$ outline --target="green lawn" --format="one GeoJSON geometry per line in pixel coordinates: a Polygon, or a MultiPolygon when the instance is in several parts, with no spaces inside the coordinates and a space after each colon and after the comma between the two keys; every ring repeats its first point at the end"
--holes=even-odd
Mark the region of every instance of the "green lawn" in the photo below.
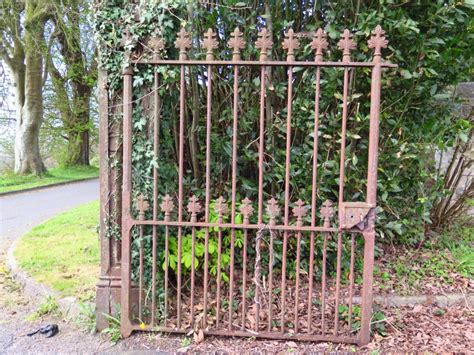
{"type": "Polygon", "coordinates": [[[83,300],[93,298],[99,272],[99,242],[97,230],[99,211],[99,203],[95,201],[81,206],[56,216],[32,229],[29,233],[21,238],[15,252],[15,256],[18,260],[19,266],[38,281],[45,284],[67,296],[71,295],[78,296],[83,300]]]}
{"type": "Polygon", "coordinates": [[[92,167],[84,167],[54,168],[47,170],[49,171],[41,176],[29,175],[22,176],[11,173],[0,175],[0,193],[22,190],[35,187],[44,186],[57,183],[84,179],[88,178],[97,177],[99,173],[99,168],[90,166],[92,167]]]}

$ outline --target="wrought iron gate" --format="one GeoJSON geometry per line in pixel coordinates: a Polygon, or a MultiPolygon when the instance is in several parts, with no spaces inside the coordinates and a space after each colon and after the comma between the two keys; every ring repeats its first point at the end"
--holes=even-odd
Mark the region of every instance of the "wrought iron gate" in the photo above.
{"type": "MultiPolygon", "coordinates": [[[[201,60],[189,59],[187,53],[193,42],[182,28],[174,44],[179,51],[179,59],[161,59],[164,41],[157,36],[148,40],[145,51],[151,50],[152,58],[142,55],[131,56],[130,61],[137,69],[142,65],[165,66],[178,66],[180,71],[177,149],[178,191],[176,196],[159,196],[158,188],[160,172],[158,163],[153,172],[153,196],[151,202],[132,190],[132,156],[133,70],[130,64],[123,73],[123,166],[121,331],[126,337],[134,330],[142,330],[184,333],[200,329],[205,334],[356,343],[365,344],[369,341],[372,306],[372,287],[374,252],[374,227],[377,181],[377,158],[379,131],[379,114],[382,68],[394,68],[393,64],[381,61],[381,49],[388,45],[383,30],[377,25],[367,45],[373,50],[373,62],[351,62],[351,52],[356,46],[349,31],[345,30],[337,45],[343,54],[341,62],[324,62],[323,55],[328,46],[326,35],[321,29],[312,34],[310,46],[314,52],[314,61],[295,61],[295,52],[299,47],[299,39],[291,28],[285,35],[283,46],[287,53],[287,61],[271,61],[266,54],[273,46],[266,28],[260,30],[255,46],[259,51],[259,60],[243,60],[240,53],[245,44],[240,31],[236,28],[228,45],[232,55],[232,60],[216,60],[212,51],[217,47],[216,34],[209,28],[202,45],[206,50],[206,58],[201,60]],[[363,202],[344,201],[346,135],[348,114],[349,73],[358,67],[371,71],[370,118],[366,196],[363,202]],[[327,67],[340,68],[343,74],[338,202],[327,201],[317,207],[318,142],[321,118],[319,104],[320,99],[321,69],[327,67]],[[315,72],[315,85],[312,151],[312,163],[308,170],[312,177],[312,187],[306,201],[293,201],[290,193],[294,68],[315,72]],[[264,191],[265,157],[265,118],[267,83],[266,69],[270,66],[286,68],[287,73],[286,152],[283,200],[278,201],[264,191]],[[200,84],[207,86],[205,173],[204,196],[200,198],[185,192],[185,139],[186,69],[191,66],[205,66],[206,76],[200,84]],[[233,90],[232,94],[231,190],[228,197],[230,208],[223,196],[216,196],[211,185],[211,154],[213,71],[220,67],[232,68],[233,90]],[[257,138],[256,184],[259,188],[254,202],[244,195],[242,201],[237,201],[239,150],[249,147],[239,147],[239,73],[243,67],[259,67],[260,97],[257,138]],[[190,275],[184,273],[183,242],[185,233],[191,237],[190,275]],[[335,244],[335,273],[327,273],[328,242],[335,244]],[[204,255],[203,271],[197,276],[196,254],[204,255]],[[348,272],[343,275],[341,261],[345,252],[348,256],[348,272]],[[210,270],[210,249],[217,257],[217,268],[210,270]],[[204,250],[196,250],[196,239],[198,234],[204,238],[204,250]],[[170,245],[177,247],[177,257],[171,261],[170,245]],[[355,268],[358,262],[363,265],[361,275],[357,278],[355,268]],[[287,273],[288,263],[295,264],[294,273],[287,273]],[[302,255],[302,246],[309,243],[309,253],[302,255]],[[316,262],[321,277],[314,278],[316,262]],[[151,271],[144,261],[151,256],[151,271]],[[143,235],[149,232],[152,237],[147,241],[143,235]],[[159,244],[164,244],[164,250],[158,250],[159,244]],[[164,262],[157,256],[162,253],[164,262]]],[[[155,70],[153,149],[157,157],[159,148],[159,90],[160,74],[155,70]]]]}

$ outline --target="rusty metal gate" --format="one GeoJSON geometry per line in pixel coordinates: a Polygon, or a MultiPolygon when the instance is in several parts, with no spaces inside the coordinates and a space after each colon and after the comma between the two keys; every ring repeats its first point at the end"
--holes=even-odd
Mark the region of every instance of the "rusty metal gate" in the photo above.
{"type": "Polygon", "coordinates": [[[188,51],[192,44],[189,34],[181,28],[174,45],[179,51],[179,59],[162,59],[164,43],[160,37],[149,38],[143,52],[149,51],[153,56],[128,53],[130,65],[123,71],[123,170],[121,331],[126,337],[134,330],[186,333],[202,331],[209,335],[246,336],[279,339],[343,342],[365,344],[369,342],[372,307],[372,282],[373,276],[379,116],[382,68],[392,68],[396,65],[381,61],[381,49],[388,45],[383,30],[377,26],[367,44],[374,52],[372,62],[351,62],[351,51],[357,49],[351,33],[345,29],[338,44],[343,60],[335,62],[324,61],[323,56],[328,47],[326,35],[322,29],[310,34],[310,47],[314,54],[314,61],[297,61],[294,54],[299,47],[299,37],[290,29],[285,35],[283,46],[286,52],[286,61],[273,61],[267,57],[272,45],[270,35],[264,27],[260,32],[254,46],[259,50],[259,60],[245,60],[240,57],[245,44],[239,29],[235,29],[228,44],[232,59],[216,60],[213,52],[217,45],[216,34],[210,29],[205,33],[202,45],[206,50],[206,58],[197,60],[188,58],[188,51]],[[177,194],[159,195],[160,162],[153,170],[153,197],[146,199],[140,192],[132,191],[132,173],[133,111],[134,107],[132,63],[134,68],[146,65],[154,67],[154,100],[153,147],[155,156],[159,156],[160,118],[159,94],[160,74],[157,68],[177,66],[180,70],[179,93],[179,110],[176,114],[177,126],[177,194]],[[365,201],[344,201],[345,161],[350,72],[361,67],[371,78],[368,144],[366,151],[368,164],[365,201]],[[339,69],[343,76],[342,82],[340,142],[338,201],[318,203],[318,150],[319,128],[322,121],[319,104],[322,68],[339,69]],[[306,200],[292,201],[291,186],[293,90],[295,67],[315,75],[314,115],[311,119],[312,133],[311,162],[306,172],[311,175],[312,186],[306,200]],[[266,70],[269,66],[284,68],[287,74],[287,95],[284,175],[279,201],[264,187],[266,151],[265,142],[266,129],[265,125],[266,95],[268,88],[266,70]],[[187,188],[184,145],[187,68],[200,65],[207,74],[199,83],[208,89],[205,121],[205,182],[202,196],[198,198],[187,188]],[[211,181],[211,136],[213,128],[213,80],[220,67],[232,68],[231,112],[232,116],[230,188],[227,198],[216,196],[211,181]],[[239,96],[240,70],[247,67],[259,68],[259,116],[255,118],[257,127],[255,146],[255,184],[258,188],[254,200],[237,191],[239,180],[239,151],[251,148],[239,146],[239,96]],[[327,272],[328,244],[334,245],[335,271],[327,272]],[[183,253],[185,239],[192,256],[186,262],[183,253]],[[197,254],[203,257],[202,271],[197,274],[197,254]],[[196,249],[198,236],[204,240],[204,249],[196,249]],[[342,272],[342,256],[347,256],[346,272],[342,272]],[[173,245],[178,255],[171,258],[170,250],[173,245]],[[309,244],[308,252],[303,255],[301,247],[309,244]],[[294,271],[288,272],[288,264],[294,265],[294,271]],[[151,266],[144,261],[151,257],[151,266]],[[359,264],[360,274],[355,270],[359,264]]]}

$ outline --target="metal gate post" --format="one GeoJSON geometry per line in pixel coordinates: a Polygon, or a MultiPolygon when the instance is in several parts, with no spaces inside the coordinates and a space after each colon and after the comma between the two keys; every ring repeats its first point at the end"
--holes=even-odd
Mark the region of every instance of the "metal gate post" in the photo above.
{"type": "MultiPolygon", "coordinates": [[[[372,70],[371,91],[370,124],[368,155],[367,188],[367,204],[376,207],[378,153],[379,127],[380,101],[381,91],[381,48],[385,48],[388,43],[384,36],[384,31],[378,25],[372,33],[373,35],[369,41],[369,48],[374,48],[374,53],[373,58],[374,66],[372,70]]],[[[364,234],[364,260],[363,279],[361,321],[361,328],[359,340],[360,345],[367,344],[370,340],[370,327],[372,312],[372,304],[373,292],[372,288],[373,278],[375,232],[374,228],[375,220],[375,212],[373,207],[368,216],[368,222],[364,234]]]]}

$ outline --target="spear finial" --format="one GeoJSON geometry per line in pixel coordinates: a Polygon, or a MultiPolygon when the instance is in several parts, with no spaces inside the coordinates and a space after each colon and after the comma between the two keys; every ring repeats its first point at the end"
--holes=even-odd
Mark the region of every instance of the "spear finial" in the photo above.
{"type": "Polygon", "coordinates": [[[143,194],[139,194],[141,195],[138,198],[137,205],[139,212],[139,220],[143,220],[145,215],[145,212],[148,210],[149,206],[149,205],[145,198],[143,194]]]}
{"type": "Polygon", "coordinates": [[[274,224],[276,218],[280,213],[280,208],[279,208],[277,200],[276,200],[273,198],[271,198],[271,199],[267,201],[267,205],[266,209],[268,214],[270,218],[270,225],[274,224]]]}
{"type": "Polygon", "coordinates": [[[304,203],[300,198],[295,204],[295,206],[292,211],[294,216],[297,218],[297,224],[298,226],[302,225],[302,220],[306,214],[307,212],[306,208],[304,207],[304,203]]]}
{"type": "Polygon", "coordinates": [[[169,220],[170,215],[173,210],[174,210],[174,206],[172,198],[167,194],[163,199],[163,200],[160,206],[161,207],[161,211],[164,212],[165,216],[165,220],[169,220]]]}
{"type": "Polygon", "coordinates": [[[221,195],[216,201],[215,208],[215,212],[218,214],[219,218],[223,218],[221,217],[228,212],[228,207],[225,200],[221,195]]]}
{"type": "Polygon", "coordinates": [[[315,61],[322,61],[323,55],[324,50],[326,50],[328,46],[328,44],[326,32],[319,28],[313,36],[313,39],[311,43],[311,47],[315,52],[315,61]]]}
{"type": "Polygon", "coordinates": [[[240,52],[245,46],[245,42],[242,37],[243,37],[243,33],[240,31],[238,27],[236,27],[234,31],[231,34],[231,38],[228,43],[228,47],[232,49],[233,58],[233,61],[237,61],[240,60],[240,52]]]}
{"type": "Polygon", "coordinates": [[[178,38],[175,41],[175,47],[179,49],[179,59],[182,60],[186,60],[187,58],[187,49],[191,47],[191,41],[189,37],[189,33],[185,31],[184,27],[183,26],[178,34],[178,38]]]}
{"type": "Polygon", "coordinates": [[[187,207],[189,213],[191,213],[191,222],[196,222],[197,218],[197,212],[198,214],[201,210],[201,205],[199,202],[199,201],[195,195],[193,195],[190,199],[188,204],[187,207]]]}
{"type": "Polygon", "coordinates": [[[324,221],[324,225],[325,227],[329,227],[330,225],[330,220],[333,215],[334,215],[334,211],[333,204],[330,200],[326,200],[320,210],[321,216],[323,217],[324,221]]]}
{"type": "Polygon", "coordinates": [[[242,202],[240,207],[240,211],[243,216],[244,221],[244,224],[248,224],[250,216],[252,215],[254,210],[251,204],[252,202],[251,200],[246,197],[242,202]]]}
{"type": "Polygon", "coordinates": [[[160,52],[164,49],[164,43],[163,39],[159,33],[158,31],[155,31],[151,38],[150,38],[148,42],[148,46],[153,52],[153,58],[157,60],[160,56],[160,52]]]}
{"type": "Polygon", "coordinates": [[[258,34],[258,38],[256,42],[255,43],[255,47],[259,49],[260,49],[260,61],[264,61],[267,60],[268,56],[268,51],[271,50],[273,43],[270,38],[270,34],[266,28],[263,28],[258,34]]]}
{"type": "Polygon", "coordinates": [[[356,44],[354,40],[352,39],[352,35],[348,29],[345,29],[342,35],[342,38],[339,40],[338,45],[339,49],[343,51],[343,62],[350,62],[350,51],[355,49],[356,48],[356,44]]]}
{"type": "Polygon", "coordinates": [[[369,48],[373,48],[374,50],[374,54],[373,61],[376,62],[380,62],[381,56],[381,48],[386,48],[388,44],[388,40],[384,37],[385,32],[381,27],[380,25],[377,25],[375,29],[372,32],[373,36],[368,40],[368,44],[369,48]]]}
{"type": "Polygon", "coordinates": [[[210,27],[204,35],[203,46],[205,49],[206,47],[206,60],[212,60],[214,59],[213,50],[214,49],[218,48],[218,43],[216,39],[216,35],[210,27]]]}
{"type": "Polygon", "coordinates": [[[287,50],[287,61],[291,62],[295,60],[294,51],[294,50],[299,48],[299,41],[296,37],[294,32],[292,28],[290,28],[285,34],[285,38],[282,44],[284,49],[287,50]]]}

